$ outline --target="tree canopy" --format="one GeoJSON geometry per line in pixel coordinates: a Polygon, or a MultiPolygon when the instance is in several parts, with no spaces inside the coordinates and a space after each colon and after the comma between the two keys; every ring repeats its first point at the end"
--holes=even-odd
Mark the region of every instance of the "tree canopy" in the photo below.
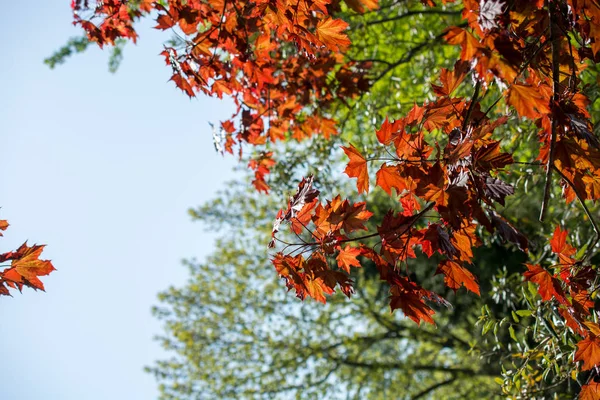
{"type": "MultiPolygon", "coordinates": [[[[280,387],[298,391],[302,380],[358,394],[360,375],[373,366],[384,378],[363,390],[378,397],[393,382],[394,364],[413,372],[414,397],[429,395],[434,388],[458,384],[457,376],[469,370],[470,356],[495,363],[493,367],[476,369],[496,376],[504,394],[519,398],[542,397],[549,393],[599,399],[600,330],[596,315],[598,226],[596,202],[600,195],[600,147],[595,128],[598,117],[598,60],[600,48],[600,6],[594,1],[564,0],[511,1],[493,0],[435,1],[311,0],[73,1],[75,22],[84,29],[88,40],[106,47],[122,39],[137,40],[136,21],[149,16],[157,20],[157,28],[174,32],[161,54],[173,72],[171,80],[190,98],[198,93],[233,99],[238,110],[214,132],[215,147],[222,152],[235,153],[248,162],[255,190],[279,198],[293,180],[298,188],[277,215],[271,234],[271,262],[291,292],[328,304],[323,314],[303,307],[286,315],[289,298],[281,299],[260,278],[264,271],[239,266],[262,265],[257,220],[247,215],[253,235],[235,235],[208,264],[192,264],[196,280],[215,263],[223,270],[164,297],[174,308],[165,314],[180,342],[168,342],[187,358],[196,344],[201,349],[190,368],[196,368],[217,352],[233,351],[247,360],[280,367],[270,377],[261,367],[222,379],[209,388],[194,386],[197,379],[215,378],[182,367],[168,375],[178,386],[180,375],[187,392],[254,395],[279,390],[267,382],[287,370],[286,358],[273,357],[286,334],[306,314],[312,328],[351,333],[351,339],[315,344],[305,337],[292,352],[296,375],[280,387]],[[388,304],[419,325],[453,322],[449,334],[474,338],[468,347],[432,350],[440,359],[412,360],[406,349],[420,350],[435,343],[436,331],[422,326],[414,341],[394,341],[395,353],[375,337],[408,332],[406,324],[386,330],[376,319],[344,329],[346,308],[374,306],[379,316],[380,284],[363,276],[378,277],[389,286],[388,304]],[[211,332],[191,329],[186,325],[223,314],[242,289],[261,298],[260,313],[249,306],[211,332]],[[261,325],[252,318],[274,311],[279,304],[273,325],[282,332],[272,337],[258,328],[250,334],[243,327],[261,325]],[[340,181],[339,153],[334,151],[341,142],[346,158],[345,174],[356,179],[356,191],[340,181]],[[482,305],[478,321],[483,339],[472,333],[474,304],[482,305]],[[245,279],[245,289],[231,286],[216,287],[213,283],[226,279],[245,279]],[[204,290],[208,299],[196,308],[185,302],[204,290]],[[239,335],[251,337],[247,354],[235,347],[245,344],[239,335]],[[335,290],[354,298],[339,305],[335,290]],[[260,340],[270,343],[268,356],[261,352],[260,340]],[[463,297],[483,296],[458,308],[463,297]],[[498,247],[495,264],[484,257],[498,247]],[[436,361],[447,370],[436,376],[436,361]],[[345,374],[348,367],[354,367],[352,381],[345,374]],[[431,366],[423,376],[420,366],[431,366]]],[[[240,215],[233,205],[222,212],[221,218],[240,215]]],[[[222,367],[235,370],[245,359],[234,359],[222,367]]],[[[470,383],[484,391],[487,384],[470,383]]],[[[49,63],[61,62],[61,53],[49,63]]]]}
{"type": "MultiPolygon", "coordinates": [[[[161,305],[155,308],[154,314],[164,322],[165,333],[158,339],[171,356],[147,368],[159,382],[163,399],[230,398],[319,398],[344,399],[427,398],[433,394],[437,398],[474,399],[499,397],[502,391],[493,379],[500,376],[500,366],[481,357],[484,351],[490,352],[494,344],[485,343],[478,330],[472,329],[483,303],[476,297],[457,297],[453,309],[443,310],[436,327],[418,327],[411,321],[389,312],[386,287],[381,284],[371,264],[352,272],[357,292],[350,300],[341,294],[330,298],[325,305],[302,303],[284,291],[271,269],[263,243],[268,240],[270,212],[277,201],[249,192],[238,182],[216,200],[190,211],[194,218],[223,233],[212,256],[203,262],[187,261],[191,279],[182,287],[171,288],[160,295],[161,305]]],[[[497,246],[484,256],[485,267],[493,265],[495,256],[514,257],[519,255],[497,246]]],[[[427,279],[432,266],[420,261],[418,279],[427,279]]],[[[437,279],[428,282],[443,291],[442,281],[437,279]]]]}

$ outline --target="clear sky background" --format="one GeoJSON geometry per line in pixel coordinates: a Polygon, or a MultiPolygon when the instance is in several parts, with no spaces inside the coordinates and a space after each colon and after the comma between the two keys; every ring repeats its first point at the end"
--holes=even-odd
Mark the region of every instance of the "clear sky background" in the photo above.
{"type": "Polygon", "coordinates": [[[32,1],[2,1],[0,17],[1,58],[0,65],[0,219],[7,219],[11,225],[0,242],[0,253],[14,249],[24,241],[47,245],[43,255],[52,261],[58,270],[43,279],[47,293],[30,290],[0,299],[0,398],[4,400],[60,400],[155,399],[158,393],[153,377],[142,372],[144,366],[165,355],[152,337],[161,332],[161,326],[149,313],[158,292],[173,284],[183,284],[188,272],[180,263],[181,258],[203,257],[210,252],[214,236],[189,220],[187,209],[213,197],[224,181],[231,178],[234,159],[215,154],[208,121],[217,122],[232,113],[230,104],[206,98],[190,100],[169,81],[170,71],[158,54],[169,34],[151,29],[149,22],[141,27],[139,44],[126,46],[124,62],[115,76],[107,72],[108,53],[93,48],[51,71],[42,60],[80,31],[71,25],[70,0],[36,0],[32,1]]]}

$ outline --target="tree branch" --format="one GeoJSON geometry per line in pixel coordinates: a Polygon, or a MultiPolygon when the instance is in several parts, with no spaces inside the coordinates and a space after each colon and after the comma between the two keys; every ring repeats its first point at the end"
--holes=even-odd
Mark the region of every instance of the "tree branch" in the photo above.
{"type": "Polygon", "coordinates": [[[462,128],[463,132],[465,132],[469,122],[473,110],[476,103],[477,103],[477,99],[479,95],[480,85],[481,87],[481,83],[478,79],[475,87],[474,92],[474,93],[472,97],[471,102],[467,111],[467,113],[464,119],[462,128]]]}
{"type": "Polygon", "coordinates": [[[377,369],[381,369],[385,370],[390,369],[400,369],[422,371],[430,371],[445,372],[455,374],[461,374],[485,376],[491,375],[495,376],[497,375],[468,368],[450,368],[441,366],[425,364],[427,365],[412,365],[403,363],[387,362],[375,363],[361,362],[353,360],[335,357],[331,355],[328,357],[334,362],[354,367],[377,370],[377,369]]]}
{"type": "MultiPolygon", "coordinates": [[[[435,36],[431,41],[424,42],[414,47],[404,54],[405,55],[395,62],[390,63],[388,67],[370,83],[373,85],[394,69],[399,66],[406,63],[410,62],[415,55],[425,48],[441,41],[442,38],[446,35],[446,31],[445,31],[435,36]]],[[[459,27],[463,27],[468,26],[466,22],[455,26],[459,27]]]]}
{"type": "Polygon", "coordinates": [[[432,14],[439,15],[460,15],[463,10],[433,10],[425,9],[423,10],[410,10],[402,14],[391,17],[385,18],[379,20],[368,22],[364,24],[368,26],[380,24],[393,21],[397,21],[411,16],[418,15],[432,14]]]}
{"type": "Polygon", "coordinates": [[[546,173],[543,198],[539,218],[540,222],[544,221],[546,211],[550,194],[552,173],[555,153],[555,147],[558,124],[556,116],[553,110],[559,99],[560,72],[559,67],[559,50],[558,42],[560,33],[555,21],[555,3],[547,1],[548,7],[550,30],[550,40],[552,56],[553,95],[551,100],[550,109],[552,113],[551,136],[549,154],[546,167],[546,173]]]}
{"type": "Polygon", "coordinates": [[[452,383],[456,380],[456,376],[453,375],[452,377],[444,381],[435,384],[423,390],[415,395],[412,399],[412,400],[416,400],[425,396],[441,387],[452,383]]]}

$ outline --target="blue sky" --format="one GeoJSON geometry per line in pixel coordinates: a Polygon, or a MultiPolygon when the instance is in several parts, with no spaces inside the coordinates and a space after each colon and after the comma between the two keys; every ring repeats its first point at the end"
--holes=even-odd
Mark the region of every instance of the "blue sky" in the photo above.
{"type": "Polygon", "coordinates": [[[51,71],[43,63],[43,59],[80,31],[72,26],[68,0],[5,2],[0,17],[3,56],[0,65],[0,137],[3,151],[0,160],[0,219],[7,219],[11,225],[0,242],[1,253],[15,248],[23,242],[47,244],[44,254],[59,269],[43,280],[47,293],[28,290],[0,299],[0,355],[0,397],[4,400],[154,399],[158,393],[153,378],[143,372],[143,366],[164,355],[152,338],[162,330],[160,324],[149,314],[157,293],[172,284],[181,284],[188,274],[179,260],[190,257],[201,258],[210,252],[214,237],[189,220],[187,209],[213,197],[224,181],[233,177],[234,158],[215,154],[208,124],[230,116],[230,104],[206,98],[190,100],[168,81],[170,73],[159,54],[167,34],[150,29],[151,23],[141,27],[139,44],[126,46],[124,62],[115,76],[107,71],[107,54],[94,48],[51,71]]]}

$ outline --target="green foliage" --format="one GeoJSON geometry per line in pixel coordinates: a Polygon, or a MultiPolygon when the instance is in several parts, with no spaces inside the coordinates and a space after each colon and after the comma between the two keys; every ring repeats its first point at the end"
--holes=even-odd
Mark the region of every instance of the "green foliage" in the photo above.
{"type": "MultiPolygon", "coordinates": [[[[272,97],[290,100],[295,112],[281,111],[292,123],[279,133],[286,140],[276,144],[262,136],[263,105],[270,103],[273,89],[259,73],[262,64],[245,63],[260,49],[258,38],[271,43],[271,31],[242,35],[234,29],[226,30],[231,37],[222,47],[220,29],[212,40],[204,36],[221,20],[234,25],[244,20],[236,7],[190,11],[187,2],[169,2],[171,8],[186,15],[180,19],[161,14],[159,28],[183,31],[163,53],[173,70],[173,81],[191,97],[200,91],[220,97],[229,91],[241,104],[240,143],[232,139],[235,128],[231,119],[230,145],[259,145],[251,160],[267,162],[256,170],[257,189],[266,191],[265,175],[275,198],[260,197],[243,189],[249,182],[235,182],[221,198],[189,213],[223,232],[213,255],[205,263],[187,262],[192,278],[181,288],[171,288],[159,297],[163,305],[154,310],[167,329],[160,340],[173,357],[147,369],[160,380],[162,398],[501,398],[573,398],[595,376],[587,370],[600,363],[587,357],[588,368],[576,366],[578,345],[586,334],[596,341],[597,317],[591,310],[598,291],[597,276],[573,291],[571,281],[580,272],[596,274],[598,259],[573,261],[572,270],[564,267],[564,258],[546,241],[552,234],[550,225],[567,229],[578,258],[586,256],[594,235],[588,216],[598,214],[598,205],[590,204],[588,215],[584,200],[597,200],[600,194],[582,182],[591,178],[586,168],[597,168],[597,153],[582,150],[594,144],[590,126],[600,118],[597,64],[584,70],[557,57],[559,51],[575,46],[584,53],[598,48],[598,38],[588,40],[585,26],[599,17],[585,15],[588,6],[555,2],[469,2],[426,9],[417,1],[382,1],[377,9],[358,14],[350,1],[332,3],[297,19],[298,11],[281,6],[277,29],[294,37],[257,56],[279,60],[300,55],[272,97]],[[390,161],[389,148],[378,143],[374,134],[386,117],[392,120],[406,114],[415,103],[441,108],[435,101],[449,100],[453,91],[462,98],[447,109],[461,107],[464,112],[443,111],[441,120],[453,118],[454,125],[434,125],[424,133],[431,154],[437,154],[437,160],[419,160],[425,166],[443,161],[446,169],[460,166],[448,162],[453,150],[446,151],[454,131],[467,138],[487,117],[491,121],[504,117],[493,130],[514,167],[497,167],[489,178],[511,178],[520,197],[477,215],[464,211],[464,220],[451,228],[454,234],[483,215],[499,212],[508,222],[487,231],[479,225],[476,235],[468,235],[468,253],[479,238],[483,241],[468,268],[480,278],[469,282],[472,291],[481,291],[481,298],[452,292],[435,273],[439,254],[429,260],[401,258],[390,264],[394,273],[441,295],[454,305],[452,309],[437,308],[436,327],[418,327],[387,309],[388,288],[380,283],[377,267],[363,256],[362,267],[351,272],[358,293],[349,300],[337,294],[324,306],[300,302],[284,292],[265,254],[273,212],[286,202],[282,196],[303,176],[314,172],[318,189],[331,199],[335,193],[352,193],[348,181],[340,182],[342,167],[340,145],[351,143],[367,157],[355,156],[364,166],[361,187],[365,186],[366,159],[390,161]],[[549,155],[549,163],[572,164],[588,196],[580,203],[562,201],[563,189],[537,159],[541,141],[554,150],[558,125],[587,139],[566,138],[560,146],[577,146],[579,151],[563,150],[559,158],[549,155]],[[460,18],[463,5],[470,16],[479,16],[466,31],[456,27],[447,40],[462,47],[459,87],[434,96],[430,88],[443,68],[452,68],[459,50],[443,41],[448,26],[468,26],[460,18]],[[353,45],[328,67],[321,66],[311,73],[322,78],[315,89],[303,73],[312,67],[302,52],[325,59],[330,53],[311,54],[317,47],[336,51],[348,44],[347,32],[353,45]],[[294,141],[315,134],[296,129],[316,114],[317,128],[331,117],[339,121],[339,136],[294,141]],[[514,222],[530,241],[527,255],[503,242],[520,234],[508,224],[514,222]],[[368,75],[369,89],[353,91],[356,71],[368,75]],[[581,90],[591,101],[589,122],[584,101],[575,107],[571,102],[581,90]],[[533,264],[542,277],[522,279],[526,262],[533,264]],[[588,300],[580,313],[571,313],[577,294],[588,300]],[[346,61],[368,66],[341,75],[346,61]],[[546,209],[546,226],[536,221],[541,202],[546,209]],[[349,31],[341,20],[316,21],[330,13],[349,22],[349,31]],[[572,85],[564,85],[559,74],[569,70],[572,85]],[[256,87],[269,87],[267,100],[257,95],[256,87]],[[581,10],[574,23],[566,8],[581,10]],[[211,15],[213,22],[199,21],[197,15],[211,15]],[[560,34],[554,19],[566,21],[560,34]],[[304,33],[314,31],[316,36],[307,43],[304,33]],[[558,275],[567,291],[566,298],[560,283],[553,284],[558,275]],[[593,325],[584,331],[578,329],[579,322],[593,325]],[[237,79],[260,76],[240,85],[237,79]],[[278,164],[270,165],[271,150],[278,164]],[[553,8],[562,3],[565,12],[553,8]]],[[[110,23],[87,32],[101,45],[114,44],[110,67],[115,70],[122,57],[121,36],[136,40],[133,22],[156,3],[137,1],[118,18],[119,32],[110,23]]],[[[376,231],[388,209],[399,211],[398,198],[376,189],[366,199],[373,214],[368,230],[376,231]]],[[[74,39],[46,62],[52,67],[87,46],[87,42],[74,39]]],[[[436,205],[444,233],[462,204],[457,200],[445,217],[439,212],[443,201],[436,205]]],[[[278,240],[309,240],[310,234],[280,234],[278,240]]],[[[442,182],[430,183],[444,192],[451,187],[444,172],[442,182]]],[[[112,15],[112,6],[100,2],[101,14],[112,15]]],[[[473,189],[474,206],[487,200],[473,189]]],[[[421,197],[428,205],[430,211],[438,199],[421,197]]],[[[282,123],[269,112],[268,125],[282,123]]],[[[472,149],[467,149],[460,158],[473,157],[472,149]]],[[[423,301],[423,292],[411,291],[412,295],[423,301]]],[[[572,191],[576,186],[561,175],[572,191]]]]}
{"type": "Polygon", "coordinates": [[[87,48],[89,46],[90,42],[86,36],[82,36],[80,37],[73,37],[68,40],[66,44],[57,50],[49,57],[44,60],[44,63],[53,69],[58,65],[63,64],[69,57],[75,53],[80,53],[84,52],[87,48]]]}
{"type": "MultiPolygon", "coordinates": [[[[66,44],[57,50],[50,56],[44,60],[44,63],[53,69],[58,65],[64,64],[72,55],[86,51],[91,42],[89,40],[85,35],[80,37],[74,37],[69,39],[66,44]]],[[[127,40],[121,38],[116,40],[114,45],[110,50],[108,65],[109,72],[116,73],[123,59],[123,50],[127,40]]]]}
{"type": "MultiPolygon", "coordinates": [[[[340,295],[334,296],[324,305],[300,301],[285,291],[272,268],[265,251],[270,232],[271,211],[279,199],[271,199],[238,189],[247,185],[237,183],[219,198],[191,212],[194,217],[207,222],[211,229],[222,228],[222,237],[216,244],[215,252],[204,262],[189,261],[190,280],[181,288],[173,287],[160,295],[161,306],[154,308],[155,315],[165,323],[165,333],[159,340],[172,356],[147,369],[160,381],[161,399],[245,398],[358,399],[415,398],[474,399],[499,397],[500,392],[492,379],[500,373],[497,366],[483,362],[479,355],[482,351],[479,334],[470,329],[480,307],[479,299],[462,295],[456,309],[443,311],[437,327],[418,327],[399,313],[392,314],[387,304],[387,289],[373,273],[373,267],[367,265],[353,275],[358,292],[350,300],[340,295]]],[[[424,263],[415,268],[426,270],[433,267],[424,263]]],[[[430,284],[442,286],[441,278],[430,284]]]]}

